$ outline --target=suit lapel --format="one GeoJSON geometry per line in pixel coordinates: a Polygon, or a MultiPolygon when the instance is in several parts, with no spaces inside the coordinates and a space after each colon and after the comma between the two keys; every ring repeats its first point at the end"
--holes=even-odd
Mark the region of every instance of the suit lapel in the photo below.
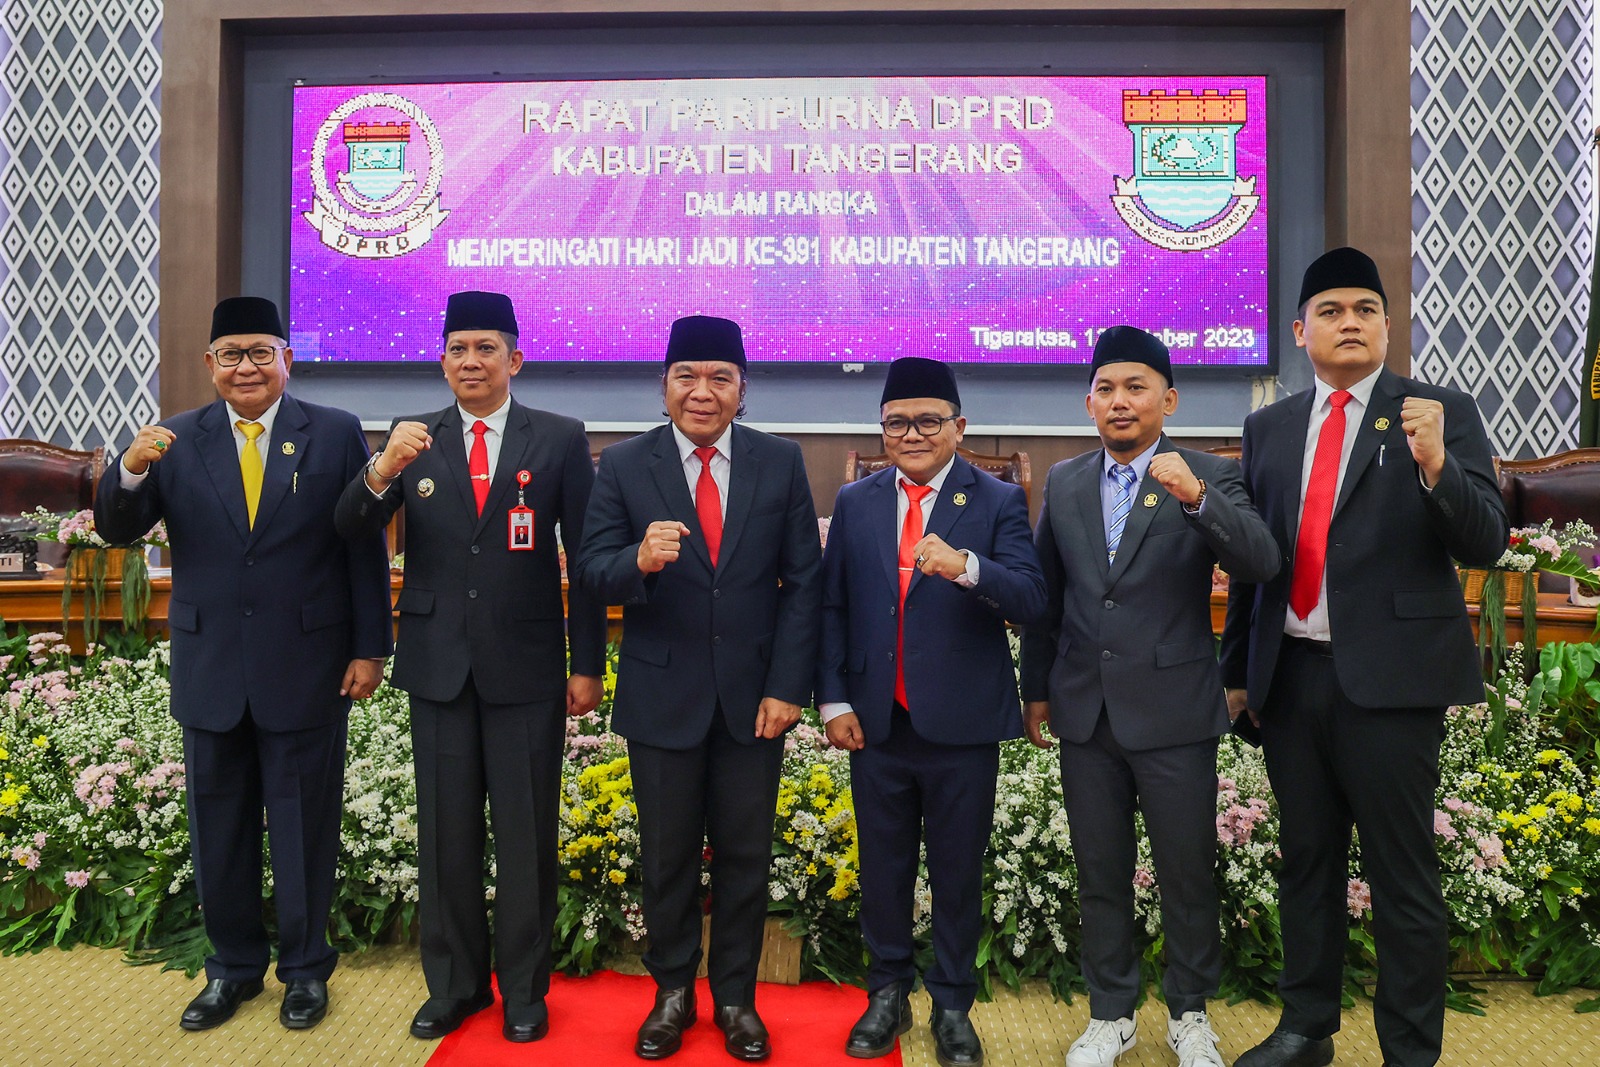
{"type": "Polygon", "coordinates": [[[687,539],[690,549],[709,571],[713,570],[703,535],[699,530],[698,515],[688,489],[683,461],[670,425],[660,427],[655,444],[655,460],[651,465],[651,473],[667,507],[669,517],[689,527],[692,533],[687,539]]]}
{"type": "Polygon", "coordinates": [[[1284,443],[1281,447],[1262,456],[1255,461],[1266,465],[1259,482],[1264,486],[1275,486],[1282,495],[1281,513],[1285,520],[1284,542],[1292,559],[1298,534],[1302,501],[1301,494],[1304,471],[1305,450],[1312,406],[1315,396],[1314,386],[1283,401],[1281,420],[1282,433],[1265,435],[1269,440],[1275,436],[1284,443]]]}
{"type": "Polygon", "coordinates": [[[248,539],[250,530],[236,443],[228,419],[228,408],[219,399],[198,420],[196,446],[224,511],[234,526],[242,542],[248,539]]]}
{"type": "Polygon", "coordinates": [[[257,509],[256,521],[250,533],[249,542],[254,543],[269,523],[296,480],[296,470],[311,440],[306,430],[309,420],[303,408],[286,393],[281,398],[264,467],[262,492],[257,509]]]}
{"type": "Polygon", "coordinates": [[[1404,391],[1401,378],[1385,369],[1375,382],[1359,426],[1352,428],[1347,423],[1346,432],[1354,431],[1356,435],[1345,471],[1343,482],[1332,514],[1336,517],[1349,498],[1355,485],[1361,480],[1390,427],[1398,426],[1404,391]],[[1376,429],[1376,422],[1387,419],[1384,430],[1376,429]]]}
{"type": "MultiPolygon", "coordinates": [[[[1146,470],[1145,476],[1134,492],[1130,510],[1118,546],[1115,561],[1109,564],[1108,586],[1114,584],[1128,568],[1155,516],[1161,508],[1169,506],[1170,494],[1146,470]]],[[[1163,434],[1152,456],[1176,450],[1170,440],[1163,434]]]]}
{"type": "Polygon", "coordinates": [[[899,475],[897,469],[891,466],[872,476],[874,482],[869,488],[866,504],[867,508],[866,524],[869,534],[878,546],[882,564],[891,587],[898,597],[899,582],[898,561],[899,525],[897,521],[898,504],[896,487],[899,475]]]}
{"type": "MultiPolygon", "coordinates": [[[[924,517],[924,535],[935,534],[948,544],[953,526],[965,511],[971,487],[977,475],[969,462],[957,456],[939,492],[935,497],[932,512],[924,517]]],[[[919,569],[913,576],[908,593],[908,598],[925,576],[919,569]]],[[[895,555],[898,568],[898,536],[895,555]]]]}
{"type": "Polygon", "coordinates": [[[432,432],[434,447],[438,448],[441,462],[467,516],[475,518],[477,514],[475,498],[472,492],[468,472],[468,461],[463,436],[464,432],[459,411],[453,403],[442,412],[432,432]]]}
{"type": "Polygon", "coordinates": [[[725,513],[723,535],[719,550],[719,567],[728,560],[737,545],[753,503],[759,472],[759,463],[754,446],[754,437],[735,425],[730,442],[731,460],[727,507],[725,513]]]}
{"type": "Polygon", "coordinates": [[[1083,540],[1089,547],[1090,553],[1096,561],[1099,574],[1103,580],[1108,578],[1110,569],[1107,552],[1103,506],[1101,498],[1100,486],[1104,468],[1104,451],[1098,450],[1085,462],[1070,473],[1062,488],[1066,509],[1075,514],[1080,527],[1083,540]]]}
{"type": "Polygon", "coordinates": [[[509,512],[517,472],[526,468],[534,442],[526,410],[513,400],[505,424],[495,473],[482,514],[478,515],[473,534],[474,541],[480,536],[493,515],[509,512]]]}

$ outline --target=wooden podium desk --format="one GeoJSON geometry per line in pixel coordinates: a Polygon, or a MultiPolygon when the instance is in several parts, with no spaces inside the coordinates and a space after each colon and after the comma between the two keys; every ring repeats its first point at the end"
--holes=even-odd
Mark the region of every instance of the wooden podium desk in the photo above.
{"type": "MultiPolygon", "coordinates": [[[[1540,593],[1537,614],[1537,640],[1540,645],[1555,642],[1581,643],[1595,640],[1596,608],[1576,607],[1568,604],[1564,593],[1540,593]]],[[[1506,634],[1508,643],[1519,642],[1523,635],[1521,604],[1508,604],[1506,610],[1506,634]]],[[[1211,613],[1214,632],[1220,635],[1224,622],[1227,600],[1226,591],[1213,591],[1211,602],[1211,613]]],[[[1476,636],[1478,621],[1478,605],[1468,604],[1468,613],[1476,636]]]]}

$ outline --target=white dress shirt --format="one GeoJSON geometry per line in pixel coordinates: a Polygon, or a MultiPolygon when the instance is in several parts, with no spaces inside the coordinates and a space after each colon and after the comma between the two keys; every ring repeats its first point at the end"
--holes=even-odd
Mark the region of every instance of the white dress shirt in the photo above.
{"type": "MultiPolygon", "coordinates": [[[[259,423],[264,427],[254,443],[260,455],[264,472],[269,455],[273,427],[282,399],[281,395],[261,416],[253,420],[244,418],[228,404],[225,405],[236,447],[236,455],[241,455],[248,442],[247,438],[236,424],[241,421],[259,423]]],[[[119,477],[121,488],[129,490],[137,489],[149,475],[149,467],[142,474],[133,474],[119,460],[119,477]]]]}
{"type": "Polygon", "coordinates": [[[509,394],[501,406],[492,413],[482,417],[471,414],[458,404],[458,412],[463,422],[463,433],[464,445],[469,461],[475,437],[471,427],[481,418],[487,428],[484,438],[487,453],[489,478],[492,483],[497,470],[498,460],[502,446],[511,400],[509,394]]]}
{"type": "MultiPolygon", "coordinates": [[[[955,456],[926,484],[932,491],[924,495],[921,504],[925,530],[945,481],[954,463],[955,456]]],[[[910,508],[910,500],[905,488],[905,479],[897,474],[895,479],[897,504],[893,543],[898,546],[906,517],[910,508]]],[[[965,572],[954,580],[959,587],[970,589],[977,585],[979,574],[979,561],[975,552],[965,552],[966,566],[965,572]]],[[[819,716],[824,724],[841,715],[854,713],[853,706],[848,702],[829,702],[819,706],[819,716]]]]}
{"type": "MultiPolygon", "coordinates": [[[[1378,377],[1383,370],[1381,366],[1365,378],[1349,387],[1350,398],[1344,407],[1345,427],[1334,498],[1336,504],[1343,486],[1351,452],[1378,377]]],[[[1330,397],[1337,390],[1317,377],[1303,458],[1299,513],[1303,516],[1306,494],[1321,429],[1332,409],[1330,397]]],[[[1303,621],[1290,608],[1286,613],[1284,633],[1289,636],[1319,641],[1331,641],[1327,599],[1326,566],[1324,569],[1317,604],[1303,621]]]]}
{"type": "MultiPolygon", "coordinates": [[[[726,519],[731,461],[731,447],[732,423],[711,446],[716,449],[710,464],[712,478],[717,487],[720,509],[726,519]]],[[[698,447],[674,424],[670,424],[680,455],[691,500],[695,500],[702,463],[694,451],[698,447]]]]}

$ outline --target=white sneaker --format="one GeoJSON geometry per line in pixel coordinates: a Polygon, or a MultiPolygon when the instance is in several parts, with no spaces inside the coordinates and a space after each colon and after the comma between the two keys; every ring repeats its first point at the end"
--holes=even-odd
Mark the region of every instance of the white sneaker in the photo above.
{"type": "Polygon", "coordinates": [[[1092,1018],[1084,1033],[1070,1046],[1066,1056],[1066,1067],[1111,1067],[1120,1055],[1134,1047],[1136,1040],[1134,1018],[1124,1017],[1113,1021],[1092,1018]]]}
{"type": "Polygon", "coordinates": [[[1179,1056],[1179,1067],[1226,1067],[1226,1062],[1217,1049],[1218,1037],[1211,1028],[1206,1013],[1202,1011],[1190,1011],[1184,1013],[1180,1019],[1168,1019],[1167,1044],[1179,1056]]]}

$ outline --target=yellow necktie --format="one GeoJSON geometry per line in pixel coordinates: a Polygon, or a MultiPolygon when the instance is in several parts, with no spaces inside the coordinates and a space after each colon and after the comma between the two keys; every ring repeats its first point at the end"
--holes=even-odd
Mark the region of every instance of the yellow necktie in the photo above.
{"type": "Polygon", "coordinates": [[[255,442],[265,429],[259,422],[239,420],[236,425],[246,438],[246,444],[240,454],[240,464],[250,528],[253,528],[261,495],[264,473],[260,451],[255,442]]]}

